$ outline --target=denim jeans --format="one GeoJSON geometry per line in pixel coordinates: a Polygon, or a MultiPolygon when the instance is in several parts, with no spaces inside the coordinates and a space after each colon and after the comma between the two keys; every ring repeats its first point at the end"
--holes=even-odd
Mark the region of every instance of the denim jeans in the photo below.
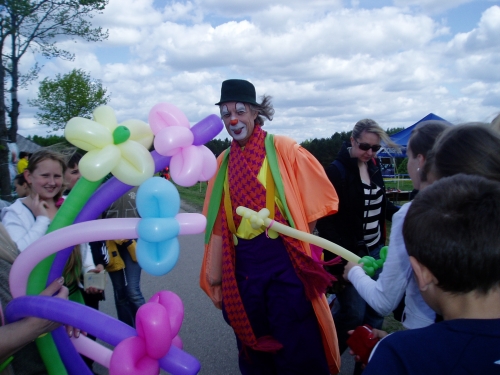
{"type": "MultiPolygon", "coordinates": [[[[347,347],[347,340],[349,336],[347,331],[352,330],[361,325],[368,324],[374,328],[380,329],[383,323],[384,317],[379,314],[369,305],[363,299],[356,290],[352,284],[347,283],[344,289],[337,296],[339,304],[339,309],[333,315],[338,338],[340,353],[343,353],[347,347]]],[[[380,259],[380,250],[384,245],[381,244],[369,253],[375,259],[380,259]]],[[[377,279],[382,269],[378,269],[373,279],[377,279]]]]}
{"type": "Polygon", "coordinates": [[[122,270],[111,272],[109,274],[111,281],[113,285],[115,302],[118,318],[121,321],[135,328],[135,318],[137,311],[145,302],[145,300],[140,289],[140,282],[141,268],[139,264],[133,261],[127,249],[124,250],[120,250],[120,254],[125,264],[125,268],[122,270]]]}

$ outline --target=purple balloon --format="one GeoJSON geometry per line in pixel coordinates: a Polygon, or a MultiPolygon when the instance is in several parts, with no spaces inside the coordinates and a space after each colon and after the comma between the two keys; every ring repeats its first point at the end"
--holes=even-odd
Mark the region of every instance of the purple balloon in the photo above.
{"type": "Polygon", "coordinates": [[[74,348],[67,333],[65,328],[62,326],[52,332],[53,339],[58,341],[64,343],[64,346],[57,348],[62,361],[69,375],[93,375],[93,372],[89,368],[80,355],[74,348]]]}
{"type": "Polygon", "coordinates": [[[220,117],[214,114],[213,114],[203,119],[191,127],[192,132],[194,137],[193,144],[197,146],[203,145],[211,140],[218,134],[221,132],[224,126],[220,117]]]}
{"type": "MultiPolygon", "coordinates": [[[[17,321],[25,317],[32,316],[50,320],[80,328],[81,329],[116,347],[120,342],[129,337],[137,336],[136,330],[128,325],[109,316],[99,311],[72,301],[46,296],[24,296],[13,299],[7,307],[5,313],[8,321],[12,322],[17,321]]],[[[198,373],[201,366],[198,360],[189,354],[174,346],[172,346],[168,353],[160,359],[160,367],[169,373],[181,375],[190,375],[198,373]]],[[[64,353],[59,349],[62,358],[64,353]]],[[[61,345],[65,343],[63,338],[61,345]]],[[[54,337],[54,339],[61,337],[54,337]]]]}

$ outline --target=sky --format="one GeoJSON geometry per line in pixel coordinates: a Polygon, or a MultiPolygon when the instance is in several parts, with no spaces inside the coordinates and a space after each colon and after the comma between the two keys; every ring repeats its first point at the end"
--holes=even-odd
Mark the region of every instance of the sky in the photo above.
{"type": "MultiPolygon", "coordinates": [[[[300,142],[310,139],[331,137],[335,132],[350,131],[358,120],[371,117],[384,128],[408,127],[431,112],[453,123],[475,121],[490,122],[500,111],[500,1],[440,0],[277,0],[203,0],[181,1],[155,0],[110,0],[104,12],[92,19],[92,24],[109,30],[109,38],[102,42],[60,41],[58,46],[76,54],[73,62],[59,59],[44,60],[38,55],[25,55],[21,61],[21,70],[27,70],[36,60],[44,64],[38,80],[19,93],[21,108],[18,132],[24,136],[59,134],[37,124],[35,116],[37,109],[29,106],[26,100],[36,98],[40,79],[68,73],[75,68],[84,70],[101,82],[112,98],[108,104],[115,110],[119,122],[134,118],[147,121],[149,110],[159,102],[172,103],[184,112],[192,125],[211,114],[220,114],[214,103],[219,102],[221,81],[232,78],[247,79],[255,85],[258,97],[265,94],[273,97],[275,114],[272,122],[266,121],[264,129],[272,133],[287,135],[300,142]]],[[[225,139],[229,135],[223,130],[217,138],[225,139]]]]}

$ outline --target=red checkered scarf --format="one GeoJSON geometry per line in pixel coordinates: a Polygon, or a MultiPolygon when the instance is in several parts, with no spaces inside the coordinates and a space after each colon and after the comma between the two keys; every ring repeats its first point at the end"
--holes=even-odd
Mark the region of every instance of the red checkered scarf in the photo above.
{"type": "MultiPolygon", "coordinates": [[[[242,219],[235,211],[238,206],[243,206],[258,211],[266,206],[266,190],[257,178],[266,155],[264,143],[266,132],[262,130],[260,126],[256,126],[252,135],[243,150],[234,139],[230,149],[228,165],[228,179],[234,223],[237,229],[242,219]]],[[[235,276],[235,248],[232,235],[227,224],[227,216],[223,204],[222,213],[222,246],[223,250],[222,267],[222,299],[229,321],[237,336],[243,344],[255,350],[273,352],[279,350],[282,346],[277,340],[270,336],[256,338],[243,305],[235,276]]],[[[299,240],[280,234],[296,273],[304,285],[307,298],[311,300],[324,292],[329,284],[335,279],[310,257],[304,254],[299,240]]],[[[286,220],[276,206],[274,221],[288,225],[286,220]]]]}

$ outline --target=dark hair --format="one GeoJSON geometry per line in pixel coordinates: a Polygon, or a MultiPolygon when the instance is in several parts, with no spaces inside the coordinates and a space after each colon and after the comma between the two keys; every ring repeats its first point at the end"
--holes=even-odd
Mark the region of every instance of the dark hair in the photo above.
{"type": "Polygon", "coordinates": [[[408,147],[415,158],[418,154],[423,155],[426,161],[420,172],[420,180],[423,182],[427,181],[427,174],[428,170],[427,155],[433,147],[439,135],[448,128],[450,124],[444,121],[434,120],[429,120],[418,124],[413,130],[408,142],[408,147]]]}
{"type": "Polygon", "coordinates": [[[78,152],[74,152],[68,160],[66,164],[68,168],[75,168],[77,165],[78,167],[79,162],[83,156],[78,152]]]}
{"type": "Polygon", "coordinates": [[[23,186],[25,183],[28,184],[24,176],[24,173],[19,173],[21,174],[16,175],[13,180],[16,181],[17,185],[23,186]]]}
{"type": "Polygon", "coordinates": [[[441,179],[425,189],[416,196],[406,215],[403,227],[403,236],[408,253],[429,269],[438,281],[438,287],[445,291],[459,294],[474,291],[486,294],[490,289],[500,286],[500,273],[497,268],[500,263],[500,183],[478,176],[460,174],[441,179]]]}
{"type": "Polygon", "coordinates": [[[435,144],[432,151],[432,162],[431,171],[435,174],[436,178],[446,177],[460,173],[480,175],[487,178],[500,181],[500,134],[492,130],[486,124],[471,123],[452,127],[444,131],[435,144]]]}
{"type": "Polygon", "coordinates": [[[21,151],[19,154],[19,157],[20,159],[25,157],[30,155],[29,154],[29,153],[25,151],[21,151]]]}

